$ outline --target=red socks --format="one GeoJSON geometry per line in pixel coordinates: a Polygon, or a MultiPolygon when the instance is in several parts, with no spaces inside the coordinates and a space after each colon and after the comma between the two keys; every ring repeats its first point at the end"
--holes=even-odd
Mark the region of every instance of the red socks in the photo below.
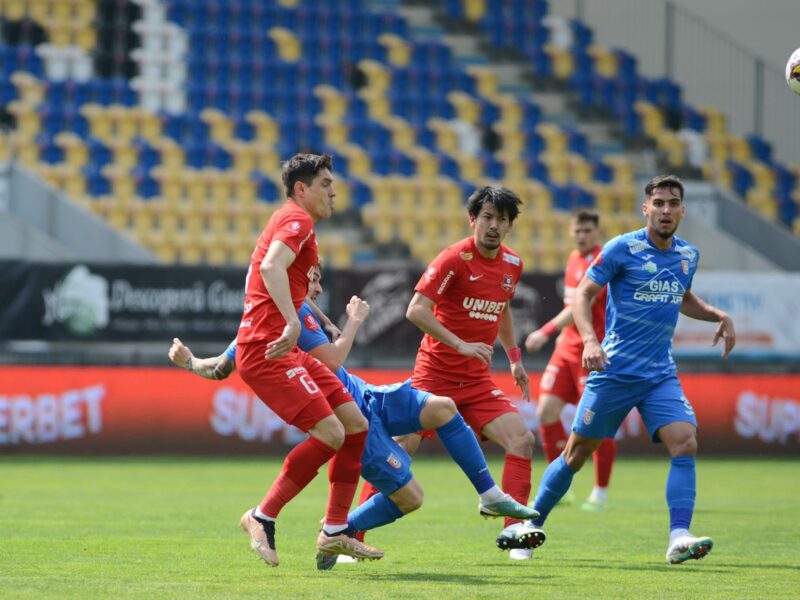
{"type": "Polygon", "coordinates": [[[291,450],[284,461],[281,472],[267,493],[259,508],[262,513],[272,518],[277,518],[280,510],[314,479],[320,467],[335,455],[336,450],[312,436],[299,444],[291,450]]]}
{"type": "Polygon", "coordinates": [[[548,464],[557,458],[562,453],[567,441],[567,435],[560,420],[553,423],[545,425],[540,425],[540,430],[542,442],[542,447],[548,464]]]}
{"type": "Polygon", "coordinates": [[[598,487],[607,488],[609,484],[612,469],[616,454],[616,441],[612,438],[606,438],[594,453],[593,458],[595,466],[596,486],[598,487]]]}
{"type": "Polygon", "coordinates": [[[325,525],[346,525],[349,511],[358,486],[361,468],[361,458],[368,431],[346,435],[343,445],[336,453],[329,465],[329,476],[330,486],[329,499],[325,519],[325,525]]]}
{"type": "MultiPolygon", "coordinates": [[[[531,483],[532,459],[510,454],[506,454],[502,478],[502,489],[518,502],[527,505],[531,490],[531,483]]],[[[504,527],[508,527],[511,524],[521,522],[517,519],[512,519],[506,518],[504,527]]]]}

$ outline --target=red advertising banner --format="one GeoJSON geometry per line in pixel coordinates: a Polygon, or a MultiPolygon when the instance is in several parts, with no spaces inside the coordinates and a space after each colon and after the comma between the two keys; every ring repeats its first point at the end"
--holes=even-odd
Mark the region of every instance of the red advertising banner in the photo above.
{"type": "MultiPolygon", "coordinates": [[[[141,453],[172,452],[199,453],[244,453],[284,449],[303,438],[303,433],[284,424],[270,409],[254,396],[235,374],[225,381],[208,381],[174,368],[75,367],[0,367],[0,453],[141,453]]],[[[693,405],[700,427],[700,444],[702,453],[800,454],[800,375],[687,374],[681,378],[686,395],[693,405]]],[[[634,411],[619,430],[620,452],[632,454],[659,450],[650,443],[640,419],[634,411]]],[[[407,379],[408,371],[355,370],[356,374],[377,385],[407,379]]],[[[497,384],[515,399],[520,397],[508,372],[495,373],[497,384]]],[[[538,434],[534,403],[518,402],[527,425],[538,434]]],[[[531,375],[531,390],[538,389],[538,372],[531,375]]],[[[565,408],[564,421],[569,424],[573,408],[565,408]]]]}

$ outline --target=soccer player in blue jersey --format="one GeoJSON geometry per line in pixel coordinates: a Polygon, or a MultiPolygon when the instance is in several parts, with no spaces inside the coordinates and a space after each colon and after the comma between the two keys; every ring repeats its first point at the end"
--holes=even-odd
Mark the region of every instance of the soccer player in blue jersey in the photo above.
{"type": "MultiPolygon", "coordinates": [[[[714,542],[708,537],[696,537],[689,532],[696,496],[695,458],[697,449],[697,424],[694,412],[680,385],[671,351],[672,339],[679,312],[690,318],[718,323],[712,344],[724,341],[723,358],[727,358],[735,344],[734,324],[726,313],[704,302],[691,291],[692,280],[697,268],[699,256],[697,248],[674,235],[685,211],[683,185],[676,176],[658,176],[646,184],[643,211],[647,225],[642,229],[619,236],[606,243],[578,286],[573,303],[573,317],[584,341],[583,366],[591,372],[576,412],[571,434],[563,452],[544,472],[534,504],[541,515],[532,521],[531,527],[541,527],[551,510],[570,487],[573,477],[604,439],[612,437],[631,409],[637,408],[653,441],[663,443],[672,460],[666,484],[666,496],[670,521],[670,536],[666,557],[671,565],[702,558],[711,551],[714,542]],[[606,284],[608,288],[605,340],[599,343],[592,325],[591,307],[593,299],[606,284]]],[[[523,544],[527,533],[523,528],[516,537],[523,544]]]]}
{"type": "MultiPolygon", "coordinates": [[[[462,469],[478,492],[480,513],[486,517],[507,516],[517,518],[528,518],[538,515],[536,511],[517,502],[501,491],[492,478],[477,440],[456,409],[454,402],[449,398],[420,391],[412,387],[410,381],[390,385],[374,386],[349,373],[341,366],[352,346],[356,333],[368,314],[369,305],[354,295],[346,309],[348,320],[337,341],[331,342],[323,331],[316,313],[306,301],[298,312],[302,327],[297,346],[332,369],[371,424],[362,458],[362,476],[380,491],[348,515],[348,535],[386,525],[419,508],[423,498],[422,488],[410,470],[411,456],[391,438],[425,429],[435,429],[450,455],[462,469]]],[[[176,364],[209,379],[223,379],[235,370],[236,339],[231,343],[223,354],[215,358],[197,359],[179,339],[175,338],[169,352],[170,359],[176,364]]],[[[320,552],[317,556],[317,566],[323,571],[336,565],[337,555],[320,552]]],[[[319,268],[316,268],[310,283],[308,298],[313,301],[321,292],[319,268]]]]}

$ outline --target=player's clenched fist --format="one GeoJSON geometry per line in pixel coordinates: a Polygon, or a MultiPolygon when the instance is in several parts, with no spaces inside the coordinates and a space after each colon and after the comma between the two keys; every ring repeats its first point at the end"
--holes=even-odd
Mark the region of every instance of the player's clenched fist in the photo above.
{"type": "Polygon", "coordinates": [[[352,296],[346,308],[346,313],[349,319],[352,319],[361,322],[366,319],[370,309],[369,304],[364,300],[356,296],[352,296]]]}
{"type": "Polygon", "coordinates": [[[187,346],[184,345],[180,339],[176,337],[173,339],[173,343],[168,353],[170,360],[177,366],[183,368],[189,368],[193,355],[187,346]]]}

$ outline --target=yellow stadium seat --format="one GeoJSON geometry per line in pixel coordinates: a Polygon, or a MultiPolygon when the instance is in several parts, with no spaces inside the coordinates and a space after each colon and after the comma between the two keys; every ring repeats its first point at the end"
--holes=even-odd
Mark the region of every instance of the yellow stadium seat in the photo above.
{"type": "Polygon", "coordinates": [[[287,62],[297,62],[302,56],[302,47],[299,40],[291,30],[280,27],[274,27],[268,30],[267,34],[276,44],[280,58],[287,62]]]}
{"type": "Polygon", "coordinates": [[[38,135],[41,127],[39,114],[33,104],[17,100],[8,103],[7,110],[15,117],[17,125],[15,132],[18,139],[26,139],[31,140],[38,135]]]}
{"type": "Polygon", "coordinates": [[[217,266],[227,264],[229,261],[229,254],[227,249],[223,246],[212,244],[205,247],[205,259],[208,264],[217,266]]]}
{"type": "Polygon", "coordinates": [[[396,67],[406,67],[409,63],[411,55],[411,47],[405,39],[395,34],[387,33],[383,33],[378,38],[379,43],[387,49],[387,59],[390,64],[396,67]]]}
{"type": "Polygon", "coordinates": [[[344,118],[347,113],[348,106],[346,98],[335,87],[325,84],[314,87],[314,95],[322,101],[322,113],[325,117],[336,120],[340,120],[344,118]]]}
{"type": "Polygon", "coordinates": [[[65,155],[64,162],[76,168],[83,167],[88,162],[89,154],[86,146],[80,137],[73,133],[69,132],[63,132],[56,135],[54,140],[57,145],[64,150],[65,155]]]}
{"type": "Polygon", "coordinates": [[[254,126],[256,133],[256,138],[260,143],[267,144],[271,147],[279,138],[280,134],[278,126],[272,118],[266,112],[254,110],[248,112],[245,117],[246,121],[254,126]]]}
{"type": "Polygon", "coordinates": [[[154,142],[160,138],[162,134],[161,118],[158,115],[142,108],[135,107],[131,110],[134,113],[137,124],[138,135],[150,142],[154,142]]]}
{"type": "Polygon", "coordinates": [[[227,115],[218,109],[211,108],[207,108],[201,111],[200,116],[201,120],[209,126],[210,134],[211,138],[220,144],[224,144],[233,138],[234,125],[227,115]]]}
{"type": "Polygon", "coordinates": [[[20,71],[12,73],[10,80],[17,90],[17,96],[20,102],[27,105],[34,106],[41,104],[44,100],[45,93],[43,83],[31,74],[20,71]]]}
{"type": "Polygon", "coordinates": [[[609,78],[616,77],[618,69],[618,61],[616,55],[603,46],[593,44],[586,50],[594,63],[595,70],[604,77],[609,78]]]}
{"type": "Polygon", "coordinates": [[[99,105],[90,103],[83,105],[80,109],[80,113],[86,118],[89,123],[91,134],[96,137],[105,141],[111,138],[113,129],[111,114],[103,107],[99,105]]]}
{"type": "Polygon", "coordinates": [[[447,94],[447,99],[453,107],[458,118],[473,124],[478,124],[480,120],[480,107],[474,97],[462,91],[454,91],[447,94]]]}
{"type": "Polygon", "coordinates": [[[358,62],[359,69],[366,75],[367,83],[365,90],[382,95],[385,95],[391,84],[391,77],[386,65],[374,60],[368,59],[363,59],[358,62]]]}
{"type": "Polygon", "coordinates": [[[496,71],[491,67],[480,65],[473,65],[466,68],[467,73],[477,80],[477,91],[478,95],[488,98],[494,98],[498,93],[498,81],[496,71]]]}
{"type": "Polygon", "coordinates": [[[462,0],[462,5],[464,10],[464,14],[467,19],[473,23],[480,21],[485,16],[487,8],[486,7],[486,0],[462,0]]]}
{"type": "Polygon", "coordinates": [[[571,77],[575,67],[572,53],[554,44],[545,44],[545,52],[551,59],[554,75],[561,80],[565,80],[571,77]]]}

